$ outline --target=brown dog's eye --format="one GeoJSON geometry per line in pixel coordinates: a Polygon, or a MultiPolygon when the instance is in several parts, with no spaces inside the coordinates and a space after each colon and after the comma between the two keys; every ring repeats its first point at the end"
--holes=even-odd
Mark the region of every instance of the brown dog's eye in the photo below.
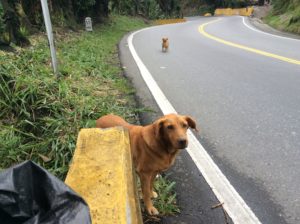
{"type": "Polygon", "coordinates": [[[184,123],[185,124],[182,124],[183,129],[184,128],[188,128],[188,125],[184,123]]]}
{"type": "Polygon", "coordinates": [[[173,125],[169,125],[168,124],[167,129],[172,130],[174,129],[174,126],[173,125]]]}

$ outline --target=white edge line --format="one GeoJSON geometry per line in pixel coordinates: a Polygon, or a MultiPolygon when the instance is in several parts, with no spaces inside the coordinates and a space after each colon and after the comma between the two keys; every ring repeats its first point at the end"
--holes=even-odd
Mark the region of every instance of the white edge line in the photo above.
{"type": "MultiPolygon", "coordinates": [[[[252,211],[233,187],[221,171],[213,161],[209,155],[191,131],[188,131],[189,141],[189,146],[187,150],[193,160],[195,164],[206,180],[215,194],[219,201],[224,203],[224,208],[235,224],[259,224],[261,223],[252,211]]],[[[142,31],[144,31],[152,28],[146,28],[135,32],[129,35],[128,39],[127,39],[130,51],[140,71],[141,75],[161,110],[162,110],[163,114],[173,113],[177,113],[157,84],[146,67],[141,60],[135,50],[132,42],[134,35],[142,31]]]]}
{"type": "Polygon", "coordinates": [[[256,32],[257,32],[267,35],[272,36],[278,38],[290,40],[296,41],[300,41],[299,39],[292,38],[288,37],[280,36],[281,35],[276,35],[266,32],[259,30],[249,25],[245,22],[245,17],[242,17],[243,23],[246,27],[256,32]]]}

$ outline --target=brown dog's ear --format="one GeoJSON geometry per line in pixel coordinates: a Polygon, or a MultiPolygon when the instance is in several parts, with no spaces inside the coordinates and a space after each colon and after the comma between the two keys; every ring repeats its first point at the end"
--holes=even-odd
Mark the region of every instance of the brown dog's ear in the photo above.
{"type": "Polygon", "coordinates": [[[198,129],[197,129],[195,120],[189,116],[184,116],[185,120],[187,121],[190,128],[195,129],[195,131],[199,132],[198,131],[198,129]]]}
{"type": "Polygon", "coordinates": [[[163,125],[165,121],[164,119],[160,119],[162,120],[157,120],[159,121],[155,122],[154,126],[155,124],[155,137],[158,139],[162,137],[163,135],[163,125]]]}

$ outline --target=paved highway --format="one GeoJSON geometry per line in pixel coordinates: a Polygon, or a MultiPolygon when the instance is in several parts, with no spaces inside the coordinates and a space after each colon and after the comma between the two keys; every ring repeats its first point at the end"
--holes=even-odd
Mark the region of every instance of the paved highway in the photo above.
{"type": "Polygon", "coordinates": [[[248,20],[241,17],[199,18],[190,19],[187,23],[159,26],[144,30],[134,35],[133,45],[138,55],[150,72],[160,88],[178,113],[191,115],[198,121],[201,133],[198,139],[233,186],[262,223],[288,223],[295,224],[300,223],[300,77],[300,41],[266,34],[251,28],[248,20]],[[170,50],[166,53],[161,52],[161,37],[168,37],[170,41],[170,50]]]}

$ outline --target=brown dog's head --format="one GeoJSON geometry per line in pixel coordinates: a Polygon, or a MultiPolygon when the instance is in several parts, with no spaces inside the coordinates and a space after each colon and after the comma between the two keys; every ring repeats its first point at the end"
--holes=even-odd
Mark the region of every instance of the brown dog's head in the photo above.
{"type": "Polygon", "coordinates": [[[187,134],[187,130],[189,127],[193,129],[197,130],[196,125],[196,123],[191,117],[187,116],[180,115],[174,114],[169,114],[164,116],[158,120],[154,123],[155,127],[156,138],[158,139],[169,148],[178,149],[183,149],[187,147],[188,143],[187,134]]]}
{"type": "Polygon", "coordinates": [[[168,40],[168,38],[162,38],[163,43],[166,43],[168,40]]]}

